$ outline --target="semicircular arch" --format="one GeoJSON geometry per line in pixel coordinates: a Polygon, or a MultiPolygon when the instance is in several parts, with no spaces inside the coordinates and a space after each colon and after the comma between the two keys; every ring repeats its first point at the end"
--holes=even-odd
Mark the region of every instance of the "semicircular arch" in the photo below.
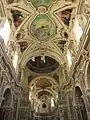
{"type": "MultiPolygon", "coordinates": [[[[53,96],[55,96],[55,92],[48,89],[44,89],[44,90],[45,91],[49,93],[53,96]]],[[[39,93],[43,91],[43,90],[43,89],[41,89],[37,91],[36,92],[35,96],[39,95],[37,94],[39,93]]]]}
{"type": "Polygon", "coordinates": [[[13,100],[12,96],[13,98],[12,93],[10,88],[6,88],[3,94],[3,98],[2,103],[4,100],[4,105],[6,105],[10,106],[12,102],[12,98],[13,100]]]}
{"type": "Polygon", "coordinates": [[[30,82],[29,86],[31,86],[37,83],[40,79],[45,78],[46,79],[52,84],[58,87],[59,87],[59,85],[55,79],[49,76],[39,76],[35,78],[30,82]]]}
{"type": "Polygon", "coordinates": [[[33,44],[28,47],[23,54],[21,60],[20,58],[19,65],[20,63],[21,67],[24,67],[29,60],[33,57],[42,56],[42,55],[47,56],[48,56],[54,59],[58,62],[61,67],[64,65],[66,65],[67,61],[65,57],[59,48],[59,50],[56,48],[57,47],[52,44],[50,45],[53,47],[47,46],[47,48],[42,45],[41,47],[38,43],[34,44],[33,44]]]}
{"type": "Polygon", "coordinates": [[[88,61],[86,62],[85,73],[85,84],[87,89],[89,89],[90,87],[90,61],[88,61]]]}

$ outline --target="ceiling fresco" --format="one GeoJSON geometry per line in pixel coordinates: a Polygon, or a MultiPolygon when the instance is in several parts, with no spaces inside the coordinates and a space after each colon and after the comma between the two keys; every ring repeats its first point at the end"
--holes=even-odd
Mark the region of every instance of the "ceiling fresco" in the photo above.
{"type": "MultiPolygon", "coordinates": [[[[8,18],[13,18],[11,19],[12,21],[11,28],[13,28],[13,38],[15,38],[16,44],[18,44],[17,48],[19,52],[20,64],[22,68],[25,67],[24,72],[27,72],[24,74],[28,77],[23,80],[27,81],[28,86],[31,82],[32,82],[34,78],[42,75],[47,75],[47,78],[47,79],[40,79],[35,86],[33,85],[30,87],[34,86],[36,90],[32,90],[36,95],[36,91],[38,93],[39,90],[43,89],[43,92],[39,92],[38,97],[43,96],[41,95],[46,95],[50,96],[51,94],[50,93],[55,94],[56,88],[52,86],[56,86],[57,85],[52,82],[50,82],[50,80],[55,81],[56,79],[57,84],[61,84],[64,83],[65,78],[67,74],[65,73],[64,75],[64,68],[66,71],[68,67],[67,62],[68,64],[67,57],[67,52],[70,48],[70,42],[76,40],[71,36],[73,36],[73,32],[72,31],[74,20],[76,13],[76,4],[79,4],[74,1],[70,0],[69,1],[69,2],[65,0],[18,0],[6,0],[7,5],[6,8],[8,12],[8,18]],[[59,75],[59,73],[63,76],[62,81],[59,75]],[[48,94],[45,90],[44,92],[45,89],[49,91],[48,94]],[[48,79],[50,77],[52,79],[48,79]],[[62,71],[60,70],[63,69],[62,71]]],[[[74,47],[73,47],[73,48],[77,49],[74,47]]]]}
{"type": "Polygon", "coordinates": [[[21,50],[21,52],[24,52],[28,46],[28,43],[24,41],[22,42],[18,42],[20,46],[21,50]]]}
{"type": "Polygon", "coordinates": [[[37,16],[36,17],[33,21],[31,25],[31,29],[30,27],[31,31],[31,34],[38,39],[43,40],[45,40],[53,35],[55,35],[56,31],[56,26],[54,22],[52,21],[54,20],[50,20],[52,19],[45,14],[41,14],[37,16]]]}
{"type": "MultiPolygon", "coordinates": [[[[80,10],[78,11],[78,7],[79,5],[83,7],[83,6],[79,4],[80,0],[0,0],[3,4],[4,3],[3,7],[5,7],[5,15],[11,24],[10,23],[11,29],[11,35],[10,37],[11,41],[7,43],[9,43],[13,40],[13,47],[9,49],[11,53],[10,54],[7,50],[7,53],[11,55],[11,58],[15,58],[13,56],[15,52],[17,52],[18,58],[17,64],[18,68],[16,72],[18,72],[17,78],[21,76],[21,81],[18,79],[20,81],[20,85],[23,87],[28,88],[28,89],[32,96],[33,100],[37,98],[40,99],[45,97],[43,96],[47,96],[45,100],[52,97],[56,99],[57,100],[58,98],[57,93],[61,94],[62,93],[63,95],[63,91],[60,92],[58,91],[65,87],[61,87],[64,85],[65,86],[68,79],[68,73],[70,69],[69,65],[69,61],[73,63],[75,56],[76,58],[77,50],[77,42],[75,38],[75,32],[74,34],[73,29],[75,22],[76,18],[80,24],[76,26],[81,26],[85,27],[86,23],[86,19],[88,20],[88,13],[86,18],[87,19],[84,18],[85,11],[83,11],[84,14],[78,16],[76,12],[82,11],[80,10]],[[15,50],[13,50],[14,46],[15,44],[15,50]]],[[[65,101],[65,97],[63,100],[65,101]]]]}
{"type": "Polygon", "coordinates": [[[36,83],[36,87],[46,88],[47,87],[51,87],[52,85],[48,79],[43,78],[41,79],[36,83]]]}
{"type": "Polygon", "coordinates": [[[57,13],[58,17],[60,17],[60,18],[64,23],[65,25],[69,26],[70,21],[71,17],[72,9],[68,9],[61,11],[57,13]]]}
{"type": "Polygon", "coordinates": [[[58,18],[58,20],[62,25],[65,31],[65,33],[68,33],[73,29],[70,27],[74,25],[75,15],[74,16],[75,12],[75,8],[73,7],[68,6],[68,9],[67,6],[66,6],[62,8],[65,8],[63,9],[56,9],[58,10],[54,11],[54,14],[56,18],[57,20],[58,18]]]}
{"type": "MultiPolygon", "coordinates": [[[[72,28],[71,28],[74,24],[74,18],[72,23],[72,20],[73,16],[76,11],[75,8],[76,3],[72,2],[71,3],[67,1],[68,2],[59,1],[59,0],[21,0],[17,2],[14,2],[17,0],[13,0],[15,1],[10,1],[8,2],[9,6],[7,4],[7,8],[10,13],[12,18],[13,28],[16,28],[15,31],[13,29],[14,36],[16,37],[16,41],[19,45],[20,47],[21,55],[26,53],[24,53],[24,50],[27,54],[27,51],[31,43],[34,46],[36,46],[35,48],[31,48],[33,52],[38,49],[39,49],[42,51],[44,51],[40,54],[44,54],[45,50],[47,50],[47,48],[52,51],[63,55],[60,55],[64,57],[66,61],[64,62],[68,62],[67,61],[66,55],[68,50],[70,40],[67,39],[71,38],[71,34],[74,34],[71,32],[72,28]],[[51,45],[47,42],[51,41],[51,45]],[[35,44],[39,43],[38,45],[35,45],[35,44]],[[41,41],[43,43],[40,43],[41,41]],[[41,46],[38,47],[38,46],[39,45],[41,46]],[[27,1],[27,5],[26,2],[26,1],[27,1]],[[25,41],[27,42],[22,42],[25,41]],[[55,51],[54,49],[55,47],[55,51]],[[63,54],[64,53],[66,54],[63,54]]],[[[33,57],[33,56],[34,55],[30,56],[33,57]]],[[[59,59],[61,58],[56,58],[59,59]]],[[[52,55],[51,57],[53,57],[52,55]]],[[[12,26],[11,27],[12,29],[12,26]]]]}
{"type": "Polygon", "coordinates": [[[26,16],[25,14],[17,10],[13,10],[11,11],[13,18],[14,24],[16,28],[20,26],[21,22],[22,23],[26,16]]]}
{"type": "Polygon", "coordinates": [[[44,6],[48,8],[54,1],[57,1],[55,0],[26,0],[29,2],[33,2],[31,3],[35,6],[34,7],[38,8],[40,6],[44,6]]]}

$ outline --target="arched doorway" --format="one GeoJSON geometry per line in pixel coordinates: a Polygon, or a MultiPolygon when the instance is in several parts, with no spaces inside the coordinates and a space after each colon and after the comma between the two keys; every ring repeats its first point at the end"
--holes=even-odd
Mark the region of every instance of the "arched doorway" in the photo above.
{"type": "Polygon", "coordinates": [[[87,114],[84,101],[82,95],[82,93],[79,87],[77,86],[75,89],[75,96],[76,108],[76,112],[78,120],[88,120],[87,114]]]}
{"type": "Polygon", "coordinates": [[[10,109],[11,101],[12,101],[11,90],[8,88],[7,88],[3,96],[3,99],[0,110],[0,120],[8,120],[9,116],[10,109]]]}
{"type": "Polygon", "coordinates": [[[46,108],[46,103],[43,103],[42,106],[42,108],[46,108]]]}

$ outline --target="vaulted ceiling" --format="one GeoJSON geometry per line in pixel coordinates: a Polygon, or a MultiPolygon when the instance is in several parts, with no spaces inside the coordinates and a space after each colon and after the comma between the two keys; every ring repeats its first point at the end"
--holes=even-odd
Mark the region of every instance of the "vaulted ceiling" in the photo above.
{"type": "Polygon", "coordinates": [[[1,0],[1,8],[3,8],[1,16],[6,17],[9,21],[11,28],[12,31],[10,39],[11,44],[15,47],[18,53],[19,58],[18,63],[19,64],[21,68],[27,67],[28,70],[25,69],[23,70],[29,74],[27,74],[28,78],[28,85],[30,85],[30,89],[31,89],[33,85],[33,94],[37,94],[38,97],[42,96],[42,94],[49,95],[56,97],[55,96],[57,91],[56,87],[66,80],[68,69],[69,71],[69,65],[67,57],[68,51],[70,52],[71,58],[76,55],[77,49],[77,45],[74,32],[73,30],[74,26],[75,19],[77,18],[77,14],[80,12],[80,8],[82,1],[76,0],[1,0]],[[60,77],[61,74],[61,79],[60,77]]]}
{"type": "MultiPolygon", "coordinates": [[[[66,56],[65,52],[67,52],[70,41],[71,38],[73,42],[72,35],[73,37],[72,29],[74,24],[74,20],[76,15],[78,3],[79,2],[71,0],[73,1],[51,0],[10,0],[5,0],[1,2],[4,2],[6,13],[12,28],[13,34],[15,38],[15,41],[19,44],[20,48],[21,54],[26,54],[29,47],[32,49],[29,50],[33,52],[36,51],[38,49],[42,51],[44,51],[47,49],[51,49],[52,51],[54,50],[57,54],[61,54],[62,58],[63,56],[66,61],[66,56]],[[31,47],[29,46],[32,46],[32,48],[31,47]]],[[[43,54],[45,53],[40,53],[43,54]]],[[[25,59],[25,56],[24,57],[25,59]]]]}

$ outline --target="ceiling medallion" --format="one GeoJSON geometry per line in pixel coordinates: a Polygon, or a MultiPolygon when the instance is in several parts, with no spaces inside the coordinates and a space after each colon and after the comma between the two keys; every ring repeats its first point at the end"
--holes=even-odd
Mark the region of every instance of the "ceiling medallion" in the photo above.
{"type": "Polygon", "coordinates": [[[48,15],[44,14],[40,14],[36,16],[36,17],[31,24],[30,29],[30,31],[31,35],[40,40],[45,40],[56,34],[57,30],[55,29],[57,28],[55,23],[54,22],[48,15]]]}

